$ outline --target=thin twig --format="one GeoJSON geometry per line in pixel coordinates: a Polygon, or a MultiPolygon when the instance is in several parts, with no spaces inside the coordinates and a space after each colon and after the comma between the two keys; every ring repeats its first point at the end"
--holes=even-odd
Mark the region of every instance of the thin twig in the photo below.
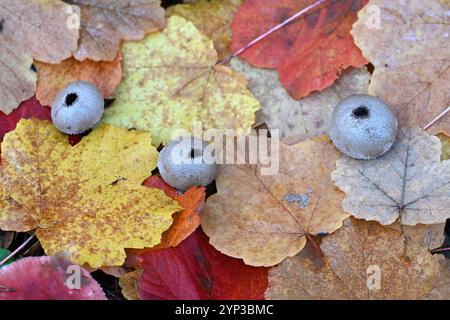
{"type": "Polygon", "coordinates": [[[429,128],[442,118],[448,113],[450,112],[450,106],[447,107],[447,108],[434,119],[423,128],[425,130],[429,129],[429,128]]]}
{"type": "Polygon", "coordinates": [[[33,234],[25,241],[20,246],[4,259],[1,261],[0,262],[0,266],[1,266],[5,263],[10,259],[13,257],[22,249],[23,249],[33,238],[34,240],[35,234],[33,234]]]}
{"type": "Polygon", "coordinates": [[[263,34],[259,36],[250,42],[240,49],[230,55],[223,60],[218,63],[219,64],[223,64],[227,62],[233,58],[239,55],[249,48],[276,31],[280,29],[292,21],[298,18],[307,12],[323,3],[328,0],[318,0],[318,1],[312,4],[301,10],[289,18],[285,20],[276,26],[272,28],[263,34]]]}

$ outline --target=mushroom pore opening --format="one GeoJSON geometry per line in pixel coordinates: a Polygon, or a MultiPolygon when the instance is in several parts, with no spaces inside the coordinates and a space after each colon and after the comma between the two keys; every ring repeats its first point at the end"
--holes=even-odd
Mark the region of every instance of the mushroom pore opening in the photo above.
{"type": "Polygon", "coordinates": [[[202,154],[201,150],[195,149],[196,148],[191,148],[190,155],[191,158],[193,159],[202,155],[202,154]]]}
{"type": "Polygon", "coordinates": [[[360,106],[356,108],[355,108],[352,113],[355,118],[368,118],[369,116],[369,109],[365,106],[360,106]]]}
{"type": "Polygon", "coordinates": [[[67,96],[66,94],[65,103],[67,106],[71,106],[78,98],[78,95],[75,93],[69,93],[67,96]]]}

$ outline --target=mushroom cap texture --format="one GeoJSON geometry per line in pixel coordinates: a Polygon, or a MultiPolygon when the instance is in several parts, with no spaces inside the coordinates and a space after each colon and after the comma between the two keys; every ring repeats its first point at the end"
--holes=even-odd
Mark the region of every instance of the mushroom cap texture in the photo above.
{"type": "Polygon", "coordinates": [[[358,159],[373,159],[382,155],[390,149],[395,140],[397,132],[398,126],[397,118],[390,108],[380,99],[372,96],[359,94],[350,96],[342,100],[336,107],[330,117],[329,124],[329,135],[336,147],[347,156],[358,159]]]}
{"type": "Polygon", "coordinates": [[[93,84],[83,81],[77,81],[69,84],[60,91],[53,102],[51,110],[51,117],[56,128],[65,133],[70,134],[80,134],[94,127],[101,119],[104,109],[104,101],[101,93],[93,84]]]}
{"type": "Polygon", "coordinates": [[[214,179],[216,174],[217,166],[215,163],[209,164],[204,161],[203,156],[207,144],[201,140],[190,138],[183,138],[181,139],[172,141],[162,149],[159,155],[157,164],[160,174],[166,183],[179,190],[185,191],[192,186],[208,186],[214,179]]]}

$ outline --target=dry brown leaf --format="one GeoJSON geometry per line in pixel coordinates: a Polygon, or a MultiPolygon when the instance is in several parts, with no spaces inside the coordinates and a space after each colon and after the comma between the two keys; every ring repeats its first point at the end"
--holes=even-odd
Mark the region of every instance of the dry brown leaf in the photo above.
{"type": "Polygon", "coordinates": [[[396,223],[394,228],[402,233],[404,237],[405,241],[405,253],[406,257],[411,258],[415,257],[419,252],[425,250],[429,251],[433,249],[441,247],[444,242],[445,234],[445,223],[430,225],[418,224],[412,228],[412,226],[400,225],[400,223],[396,223]]]}
{"type": "Polygon", "coordinates": [[[442,160],[446,160],[450,159],[450,137],[442,133],[441,133],[437,135],[441,141],[442,145],[442,151],[441,158],[442,160]]]}
{"type": "Polygon", "coordinates": [[[68,29],[66,22],[67,16],[66,11],[68,6],[58,0],[33,1],[23,0],[2,0],[0,6],[0,111],[8,114],[18,107],[21,102],[26,100],[34,95],[36,83],[36,74],[31,69],[33,58],[50,63],[58,63],[71,55],[71,51],[77,47],[78,30],[68,29]]]}
{"type": "Polygon", "coordinates": [[[299,255],[287,259],[269,271],[269,287],[266,293],[266,299],[423,299],[432,294],[438,295],[436,288],[441,288],[446,276],[442,271],[439,259],[424,250],[412,260],[408,260],[404,255],[404,240],[401,233],[390,228],[384,227],[375,222],[365,222],[350,218],[345,221],[341,229],[323,240],[321,248],[326,257],[326,263],[321,269],[305,258],[299,255]],[[380,284],[379,288],[367,285],[377,285],[373,282],[374,270],[380,270],[380,284]]]}
{"type": "Polygon", "coordinates": [[[140,300],[137,288],[137,283],[139,276],[140,270],[135,270],[135,271],[127,273],[123,275],[119,278],[119,286],[121,287],[122,291],[122,295],[128,300],[140,300]]]}
{"type": "Polygon", "coordinates": [[[39,62],[35,63],[38,73],[38,78],[36,96],[39,101],[42,105],[51,105],[58,92],[64,88],[68,84],[74,81],[83,80],[95,84],[98,89],[102,92],[104,98],[110,97],[114,92],[116,87],[120,82],[122,76],[121,59],[120,54],[114,61],[110,62],[107,61],[95,62],[87,60],[80,62],[72,58],[70,58],[57,65],[48,64],[39,62]]]}
{"type": "Polygon", "coordinates": [[[26,100],[34,95],[36,83],[36,73],[31,70],[31,65],[33,61],[31,56],[21,49],[21,46],[15,41],[7,37],[2,33],[0,31],[0,111],[6,114],[11,113],[14,109],[18,107],[21,102],[26,100]]]}
{"type": "Polygon", "coordinates": [[[190,21],[204,34],[213,40],[215,48],[218,54],[219,60],[226,58],[231,52],[229,49],[229,45],[231,41],[231,23],[235,13],[242,2],[242,0],[201,0],[194,3],[187,3],[169,7],[167,10],[168,17],[175,15],[180,16],[190,21]]]}
{"type": "Polygon", "coordinates": [[[201,224],[211,243],[216,249],[230,256],[243,259],[246,264],[257,266],[273,266],[287,257],[297,254],[305,245],[307,237],[311,235],[321,235],[333,232],[341,226],[343,221],[348,215],[342,210],[341,203],[343,195],[334,185],[330,178],[330,173],[335,167],[335,161],[338,157],[339,153],[327,138],[322,136],[302,142],[293,146],[280,145],[279,172],[273,175],[260,175],[261,165],[225,165],[220,168],[216,181],[218,192],[209,198],[201,215],[201,224]]]}
{"type": "Polygon", "coordinates": [[[58,0],[43,0],[39,1],[19,0],[2,0],[0,7],[1,34],[8,42],[12,39],[18,43],[24,51],[28,53],[36,60],[43,61],[49,63],[57,63],[71,56],[71,52],[76,48],[79,34],[78,30],[69,28],[67,23],[70,11],[68,5],[58,0]]]}
{"type": "Polygon", "coordinates": [[[450,161],[440,162],[441,144],[438,138],[430,135],[418,128],[403,128],[398,132],[397,140],[390,151],[378,158],[370,161],[357,160],[342,156],[336,163],[337,168],[332,174],[332,178],[336,183],[346,194],[342,207],[357,218],[368,220],[375,220],[384,225],[393,224],[399,217],[401,224],[414,226],[419,223],[424,224],[436,224],[445,222],[450,216],[450,161]]]}
{"type": "Polygon", "coordinates": [[[441,275],[438,281],[435,285],[433,289],[427,297],[427,299],[434,300],[450,300],[450,259],[446,259],[443,255],[439,255],[435,257],[439,261],[441,269],[441,275]]]}
{"type": "Polygon", "coordinates": [[[65,0],[66,2],[79,7],[81,14],[81,20],[80,39],[78,47],[73,55],[76,59],[82,61],[86,59],[90,59],[96,61],[104,60],[111,61],[115,59],[119,51],[121,40],[139,40],[143,39],[146,33],[156,31],[164,28],[165,24],[164,9],[160,7],[161,0],[117,0],[113,1],[105,0],[65,0]]]}
{"type": "Polygon", "coordinates": [[[246,63],[242,60],[236,58],[231,61],[231,67],[235,70],[245,74],[249,82],[249,87],[253,94],[261,102],[261,109],[257,114],[256,124],[265,122],[270,129],[279,129],[281,138],[284,143],[291,144],[297,143],[309,137],[321,135],[327,132],[328,119],[330,114],[341,99],[353,94],[367,94],[368,87],[370,79],[370,74],[366,68],[358,69],[347,71],[330,87],[319,93],[313,93],[302,99],[296,100],[289,95],[281,84],[278,77],[278,73],[274,70],[255,68],[246,63]]]}
{"type": "MultiPolygon", "coordinates": [[[[371,0],[369,4],[359,12],[359,20],[355,23],[352,33],[358,46],[362,51],[364,56],[374,65],[375,69],[369,89],[369,93],[382,98],[390,104],[397,114],[401,127],[418,125],[423,127],[440,113],[449,105],[450,97],[450,52],[449,39],[450,29],[449,0],[437,0],[421,1],[409,0],[401,1],[379,0],[371,0]],[[377,18],[381,19],[379,29],[373,22],[377,18]],[[380,11],[375,17],[373,6],[380,11]]],[[[450,117],[447,116],[430,128],[429,132],[435,134],[441,131],[450,132],[450,117]]]]}

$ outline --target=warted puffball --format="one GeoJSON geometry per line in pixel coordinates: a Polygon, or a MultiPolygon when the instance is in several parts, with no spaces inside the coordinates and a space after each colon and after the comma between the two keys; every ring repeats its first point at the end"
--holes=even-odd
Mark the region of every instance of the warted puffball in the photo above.
{"type": "Polygon", "coordinates": [[[104,109],[104,101],[101,93],[93,84],[83,81],[77,81],[69,84],[58,93],[52,105],[51,112],[51,117],[56,128],[65,133],[70,134],[80,134],[94,127],[101,119],[104,109]]]}
{"type": "Polygon", "coordinates": [[[347,156],[358,159],[373,159],[382,155],[390,149],[396,137],[398,126],[396,116],[389,107],[380,99],[372,96],[359,94],[350,96],[342,100],[337,106],[331,115],[329,122],[329,135],[336,147],[347,156]]]}
{"type": "Polygon", "coordinates": [[[192,186],[207,186],[214,180],[217,167],[215,163],[208,163],[205,159],[204,155],[207,144],[201,140],[190,138],[184,138],[172,141],[162,149],[159,155],[157,164],[160,174],[166,183],[179,190],[185,191],[192,186]]]}

